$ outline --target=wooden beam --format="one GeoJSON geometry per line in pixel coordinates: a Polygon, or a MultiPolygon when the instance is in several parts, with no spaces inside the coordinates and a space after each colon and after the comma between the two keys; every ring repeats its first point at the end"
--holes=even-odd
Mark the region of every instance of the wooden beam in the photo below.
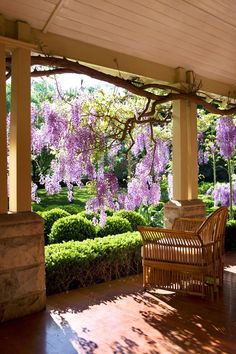
{"type": "Polygon", "coordinates": [[[43,33],[47,33],[49,27],[53,20],[60,10],[65,2],[65,0],[59,0],[58,4],[57,4],[47,20],[42,30],[43,33]]]}
{"type": "MultiPolygon", "coordinates": [[[[35,29],[31,29],[31,42],[33,46],[31,48],[39,53],[42,53],[53,56],[59,56],[80,61],[89,65],[94,65],[98,67],[102,70],[118,74],[120,72],[128,73],[139,76],[142,76],[149,79],[148,81],[155,81],[161,83],[174,84],[176,81],[176,68],[171,67],[164,65],[158,63],[158,57],[157,62],[153,62],[110,50],[77,40],[62,36],[50,33],[43,33],[42,31],[35,29]]],[[[234,85],[207,78],[195,73],[196,82],[202,82],[201,90],[207,92],[226,97],[236,98],[236,88],[234,85]]],[[[5,35],[12,39],[17,39],[16,32],[16,22],[5,19],[5,35]]],[[[10,45],[14,46],[14,41],[9,43],[10,45]]],[[[0,44],[2,37],[0,37],[0,44]]],[[[8,42],[10,38],[7,38],[8,42]]]]}
{"type": "Polygon", "coordinates": [[[21,48],[31,50],[37,50],[38,46],[32,43],[28,43],[20,40],[14,39],[8,37],[2,36],[0,36],[0,44],[2,44],[6,46],[6,48],[12,49],[17,48],[21,48]]]}

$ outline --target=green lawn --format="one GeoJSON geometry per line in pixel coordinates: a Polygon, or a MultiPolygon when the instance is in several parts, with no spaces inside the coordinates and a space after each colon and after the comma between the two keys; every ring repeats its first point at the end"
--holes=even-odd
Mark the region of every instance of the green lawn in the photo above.
{"type": "Polygon", "coordinates": [[[79,187],[74,187],[74,199],[72,203],[69,202],[67,198],[67,188],[65,187],[64,186],[59,194],[51,195],[47,195],[45,189],[39,189],[38,191],[38,195],[41,200],[39,204],[33,203],[32,204],[34,209],[48,208],[57,207],[64,205],[75,205],[79,208],[79,212],[85,209],[85,204],[89,198],[93,197],[93,195],[90,188],[86,186],[81,189],[77,188],[79,187]]]}

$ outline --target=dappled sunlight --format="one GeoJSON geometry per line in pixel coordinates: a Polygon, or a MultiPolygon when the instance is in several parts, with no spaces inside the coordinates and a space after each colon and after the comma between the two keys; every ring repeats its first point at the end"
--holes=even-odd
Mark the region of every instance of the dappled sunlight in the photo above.
{"type": "MultiPolygon", "coordinates": [[[[0,331],[1,349],[4,354],[30,354],[34,353],[47,354],[98,354],[102,353],[115,354],[181,354],[185,353],[196,354],[233,354],[236,350],[235,338],[236,334],[236,277],[234,273],[226,271],[224,278],[224,286],[223,290],[216,299],[207,298],[203,299],[196,296],[186,296],[167,291],[152,289],[148,291],[142,291],[142,275],[128,277],[92,286],[50,296],[47,299],[47,308],[46,312],[26,317],[20,320],[3,324],[0,331]],[[9,339],[15,337],[14,343],[9,339]]],[[[235,252],[226,256],[226,269],[235,266],[236,256],[235,252]]]]}

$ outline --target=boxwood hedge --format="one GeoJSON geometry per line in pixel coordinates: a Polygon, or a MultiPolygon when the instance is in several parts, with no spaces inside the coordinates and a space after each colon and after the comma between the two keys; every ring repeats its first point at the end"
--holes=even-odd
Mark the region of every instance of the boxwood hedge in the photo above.
{"type": "Polygon", "coordinates": [[[99,283],[138,273],[142,271],[141,258],[141,248],[142,242],[139,232],[129,232],[121,235],[111,236],[100,238],[96,238],[93,240],[86,240],[81,242],[77,241],[70,241],[59,244],[49,245],[45,247],[46,276],[46,282],[47,294],[51,294],[69,290],[70,289],[89,286],[92,284],[99,283]]]}
{"type": "Polygon", "coordinates": [[[53,225],[57,220],[70,215],[69,213],[59,208],[58,208],[51,209],[53,210],[42,212],[38,212],[38,214],[40,214],[44,220],[44,230],[45,240],[45,244],[48,244],[48,236],[50,233],[53,225]]]}
{"type": "Polygon", "coordinates": [[[143,216],[139,213],[131,210],[121,210],[114,213],[113,216],[116,216],[127,219],[130,223],[133,231],[137,231],[137,226],[140,225],[145,225],[145,220],[143,216]]]}
{"type": "Polygon", "coordinates": [[[114,235],[124,233],[131,231],[133,231],[130,223],[128,220],[117,216],[108,216],[106,219],[106,223],[104,226],[104,227],[97,226],[97,236],[99,237],[103,237],[109,235],[114,235]]]}
{"type": "Polygon", "coordinates": [[[78,213],[78,217],[79,216],[83,217],[91,221],[95,218],[99,221],[100,220],[100,216],[99,213],[92,212],[88,212],[84,210],[84,211],[78,213]]]}
{"type": "Polygon", "coordinates": [[[54,223],[50,233],[48,237],[50,243],[58,243],[64,241],[75,240],[81,241],[87,238],[92,239],[96,237],[96,231],[95,227],[92,222],[84,218],[77,215],[71,215],[66,217],[65,217],[58,220],[54,223]]]}

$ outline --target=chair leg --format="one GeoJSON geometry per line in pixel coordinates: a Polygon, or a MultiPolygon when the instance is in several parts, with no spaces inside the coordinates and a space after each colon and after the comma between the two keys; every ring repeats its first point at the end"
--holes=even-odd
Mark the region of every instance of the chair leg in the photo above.
{"type": "Polygon", "coordinates": [[[143,289],[146,290],[146,275],[147,273],[146,266],[143,266],[143,289]]]}

